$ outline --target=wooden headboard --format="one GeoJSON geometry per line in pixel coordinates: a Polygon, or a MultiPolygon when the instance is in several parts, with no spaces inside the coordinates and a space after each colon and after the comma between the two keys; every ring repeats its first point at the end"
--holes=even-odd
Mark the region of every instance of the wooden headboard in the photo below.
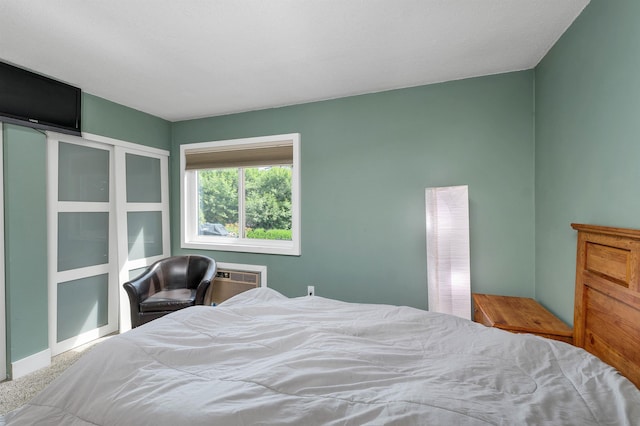
{"type": "Polygon", "coordinates": [[[616,368],[636,385],[640,388],[640,230],[607,227],[579,224],[570,225],[578,231],[574,321],[574,344],[585,349],[616,368]]]}

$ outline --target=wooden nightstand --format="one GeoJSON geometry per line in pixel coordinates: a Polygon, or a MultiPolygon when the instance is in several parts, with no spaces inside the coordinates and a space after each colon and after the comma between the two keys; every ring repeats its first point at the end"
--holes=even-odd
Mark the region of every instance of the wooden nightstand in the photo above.
{"type": "Polygon", "coordinates": [[[528,298],[492,295],[478,294],[473,293],[474,307],[474,321],[490,327],[495,327],[515,333],[528,333],[573,344],[573,330],[532,298],[528,298]]]}

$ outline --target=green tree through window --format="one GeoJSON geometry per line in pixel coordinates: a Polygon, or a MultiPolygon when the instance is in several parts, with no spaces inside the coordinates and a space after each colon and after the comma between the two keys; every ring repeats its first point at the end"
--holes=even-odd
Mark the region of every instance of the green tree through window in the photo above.
{"type": "Polygon", "coordinates": [[[203,170],[198,171],[199,218],[200,227],[206,224],[218,223],[225,225],[232,235],[238,236],[237,232],[239,228],[239,198],[244,194],[239,194],[238,188],[242,187],[241,180],[244,176],[245,238],[264,239],[291,240],[292,216],[291,205],[292,199],[291,186],[292,170],[291,166],[273,166],[271,167],[257,167],[234,169],[225,169],[203,170]]]}
{"type": "Polygon", "coordinates": [[[203,170],[198,172],[199,196],[200,203],[199,216],[199,223],[216,223],[229,224],[238,222],[238,169],[218,169],[216,170],[203,170]]]}

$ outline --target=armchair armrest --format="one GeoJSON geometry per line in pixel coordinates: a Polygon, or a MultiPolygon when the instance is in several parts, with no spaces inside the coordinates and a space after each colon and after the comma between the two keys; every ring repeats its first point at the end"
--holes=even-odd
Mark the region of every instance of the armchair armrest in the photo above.
{"type": "Polygon", "coordinates": [[[142,301],[151,295],[151,287],[154,280],[154,277],[157,273],[157,268],[153,267],[148,269],[137,277],[123,284],[123,286],[127,292],[131,300],[137,300],[138,302],[142,301]]]}
{"type": "Polygon", "coordinates": [[[211,259],[207,259],[197,258],[194,255],[191,260],[199,263],[203,262],[207,265],[205,270],[196,288],[196,292],[195,305],[203,305],[206,294],[209,287],[214,280],[216,276],[217,268],[216,262],[211,259]]]}

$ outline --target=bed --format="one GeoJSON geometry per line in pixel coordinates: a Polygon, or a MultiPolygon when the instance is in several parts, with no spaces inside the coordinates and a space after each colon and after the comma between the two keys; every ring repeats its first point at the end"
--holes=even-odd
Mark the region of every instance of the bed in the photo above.
{"type": "Polygon", "coordinates": [[[640,388],[640,230],[578,224],[572,224],[573,228],[578,231],[574,317],[574,344],[587,350],[615,367],[640,388]]]}
{"type": "MultiPolygon", "coordinates": [[[[611,319],[610,331],[622,327],[628,335],[621,342],[608,338],[604,359],[609,352],[631,365],[634,361],[621,347],[639,342],[638,321],[631,326],[610,315],[593,317],[595,308],[601,306],[600,299],[590,294],[598,289],[579,290],[583,325],[575,328],[585,336],[577,340],[585,349],[531,335],[518,335],[454,317],[407,307],[348,303],[315,296],[290,299],[269,288],[259,288],[242,293],[216,307],[197,306],[178,311],[108,340],[85,355],[35,398],[0,421],[10,425],[243,425],[266,424],[328,425],[397,424],[513,425],[517,424],[640,425],[640,392],[631,380],[587,351],[597,352],[602,345],[592,323],[611,319]]],[[[640,306],[635,298],[621,301],[636,314],[640,306]]],[[[618,311],[617,302],[605,302],[607,307],[618,311]]],[[[634,368],[623,369],[632,380],[634,368]]],[[[591,279],[576,279],[582,287],[591,279]]],[[[624,288],[637,288],[637,282],[624,288]]],[[[581,258],[579,241],[578,266],[581,258]]]]}

